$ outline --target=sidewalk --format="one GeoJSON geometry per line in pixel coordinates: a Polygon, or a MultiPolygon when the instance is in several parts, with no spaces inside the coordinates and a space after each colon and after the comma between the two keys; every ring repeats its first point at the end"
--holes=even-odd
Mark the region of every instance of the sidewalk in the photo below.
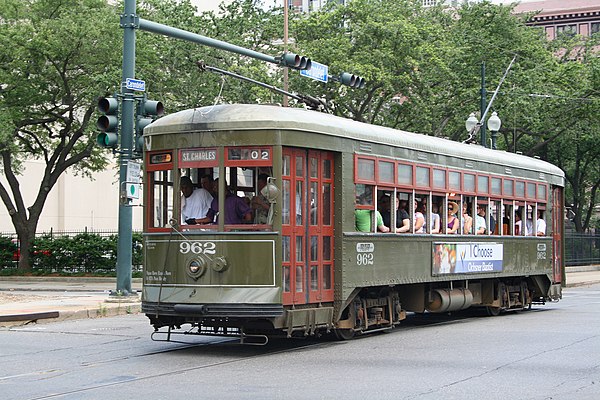
{"type": "MultiPolygon", "coordinates": [[[[39,323],[76,319],[106,317],[127,314],[139,313],[141,296],[131,296],[124,298],[117,296],[111,296],[110,292],[116,290],[116,278],[94,278],[33,277],[13,276],[9,277],[0,277],[0,327],[22,325],[34,322],[39,323]]],[[[589,285],[600,283],[600,265],[585,267],[566,267],[566,288],[589,285]]],[[[140,293],[142,284],[140,277],[132,280],[132,290],[140,293]]]]}
{"type": "MultiPolygon", "coordinates": [[[[0,327],[19,325],[35,322],[39,323],[63,320],[104,317],[136,313],[140,312],[140,295],[123,297],[110,295],[116,288],[116,278],[105,278],[75,277],[71,278],[53,277],[33,277],[12,276],[8,277],[0,277],[0,327]]],[[[137,278],[132,280],[132,290],[137,292],[141,291],[141,279],[137,278]]]]}

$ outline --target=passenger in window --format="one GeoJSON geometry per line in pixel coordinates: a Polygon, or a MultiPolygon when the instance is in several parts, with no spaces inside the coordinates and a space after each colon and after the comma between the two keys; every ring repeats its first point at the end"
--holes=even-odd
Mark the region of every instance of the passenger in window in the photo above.
{"type": "Polygon", "coordinates": [[[482,235],[487,233],[487,225],[485,217],[485,206],[483,205],[478,205],[477,210],[477,214],[475,220],[475,229],[476,235],[482,235]]]}
{"type": "Polygon", "coordinates": [[[251,206],[253,209],[255,214],[254,221],[255,224],[268,224],[268,215],[270,207],[270,204],[266,198],[262,195],[261,190],[265,187],[267,183],[268,175],[263,173],[258,175],[257,184],[257,194],[252,198],[251,202],[251,206]]]}
{"type": "MultiPolygon", "coordinates": [[[[235,224],[252,223],[252,209],[243,198],[235,195],[230,189],[226,181],[225,184],[225,224],[235,224]]],[[[211,206],[205,218],[199,221],[199,223],[213,223],[218,221],[219,209],[218,198],[214,198],[211,204],[211,206]]]]}
{"type": "MultiPolygon", "coordinates": [[[[380,212],[376,210],[362,209],[355,209],[355,226],[357,231],[362,232],[372,232],[371,222],[374,216],[376,222],[377,230],[381,232],[389,232],[390,230],[383,222],[382,216],[380,212]]],[[[362,205],[367,205],[371,204],[369,193],[364,193],[358,197],[358,203],[362,205]]]]}
{"type": "Polygon", "coordinates": [[[472,231],[473,225],[473,218],[469,215],[467,202],[466,204],[466,201],[463,205],[461,224],[462,228],[462,233],[465,234],[471,234],[474,232],[472,231]]]}
{"type": "Polygon", "coordinates": [[[195,189],[195,186],[189,176],[182,176],[180,180],[180,188],[182,193],[181,202],[181,220],[190,226],[198,223],[206,217],[213,198],[209,192],[202,188],[195,189]]]}
{"type": "Polygon", "coordinates": [[[430,227],[430,232],[431,234],[435,234],[440,233],[441,219],[440,220],[439,209],[439,205],[435,203],[432,204],[432,209],[430,227]]]}
{"type": "MultiPolygon", "coordinates": [[[[400,201],[399,203],[398,198],[395,203],[396,211],[396,226],[395,233],[404,233],[410,231],[410,218],[407,212],[399,207],[400,201]]],[[[383,196],[381,201],[382,211],[382,217],[384,225],[391,228],[391,197],[387,195],[383,196]]],[[[393,232],[395,230],[389,229],[393,232]]]]}
{"type": "Polygon", "coordinates": [[[522,231],[523,227],[521,213],[520,211],[519,211],[515,213],[515,230],[514,234],[517,235],[522,235],[522,231]]]}
{"type": "Polygon", "coordinates": [[[414,209],[415,210],[414,217],[414,233],[425,233],[425,219],[423,214],[422,211],[423,208],[422,203],[420,203],[415,200],[413,203],[414,209]]]}
{"type": "Polygon", "coordinates": [[[455,234],[458,230],[460,226],[460,222],[456,216],[459,211],[459,207],[457,203],[453,202],[449,202],[448,205],[447,223],[446,234],[455,234]]]}
{"type": "Polygon", "coordinates": [[[212,175],[208,174],[201,176],[201,187],[210,193],[213,198],[216,198],[216,195],[218,191],[218,187],[215,186],[214,182],[212,175]]]}
{"type": "Polygon", "coordinates": [[[536,236],[546,236],[546,232],[547,226],[543,215],[543,211],[542,210],[538,210],[537,214],[536,231],[536,236]]]}

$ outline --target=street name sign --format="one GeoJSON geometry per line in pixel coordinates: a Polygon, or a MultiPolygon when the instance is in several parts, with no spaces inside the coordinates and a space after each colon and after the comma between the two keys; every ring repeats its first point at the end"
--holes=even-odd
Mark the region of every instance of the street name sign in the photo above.
{"type": "Polygon", "coordinates": [[[126,88],[131,90],[138,91],[145,91],[145,82],[146,81],[137,79],[131,78],[126,78],[126,88]]]}
{"type": "Polygon", "coordinates": [[[319,81],[327,83],[328,81],[328,66],[314,61],[312,61],[311,68],[308,70],[300,70],[300,75],[319,81]]]}

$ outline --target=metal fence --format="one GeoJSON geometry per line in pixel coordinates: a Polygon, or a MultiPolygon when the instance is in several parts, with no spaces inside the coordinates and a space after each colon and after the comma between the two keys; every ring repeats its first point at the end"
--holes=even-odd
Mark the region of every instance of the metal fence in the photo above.
{"type": "MultiPolygon", "coordinates": [[[[600,233],[583,233],[567,232],[564,237],[565,247],[565,264],[568,266],[600,265],[600,233]]],[[[41,237],[46,237],[57,238],[66,236],[73,237],[82,234],[92,234],[104,237],[109,237],[117,235],[117,231],[94,231],[90,230],[76,231],[58,231],[52,230],[52,231],[36,234],[36,238],[41,237]]],[[[15,233],[4,233],[0,232],[1,236],[7,237],[12,239],[16,239],[15,233]]],[[[138,247],[142,244],[138,242],[138,247]]],[[[137,267],[141,269],[141,264],[137,267]]],[[[136,249],[139,251],[142,249],[136,249]]]]}
{"type": "Polygon", "coordinates": [[[569,232],[565,234],[565,262],[567,266],[600,265],[600,233],[581,233],[569,232]]]}

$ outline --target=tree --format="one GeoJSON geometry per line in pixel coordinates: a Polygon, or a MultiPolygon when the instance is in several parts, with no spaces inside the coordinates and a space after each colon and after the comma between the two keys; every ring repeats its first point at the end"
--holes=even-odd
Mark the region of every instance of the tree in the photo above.
{"type": "Polygon", "coordinates": [[[2,171],[6,177],[7,185],[0,184],[0,198],[9,212],[21,245],[20,270],[30,270],[30,247],[42,210],[48,195],[62,173],[71,168],[77,173],[88,175],[93,171],[103,168],[107,163],[106,155],[95,147],[95,135],[90,125],[98,94],[104,94],[119,81],[119,61],[118,31],[115,27],[118,16],[116,9],[99,0],[63,0],[59,2],[47,0],[3,0],[0,9],[0,152],[2,159],[2,171]],[[36,197],[31,205],[25,204],[20,188],[22,164],[25,159],[40,159],[46,164],[36,197]]]}
{"type": "MultiPolygon", "coordinates": [[[[96,147],[94,116],[98,96],[113,94],[120,87],[122,59],[122,31],[119,25],[120,8],[105,0],[0,0],[0,152],[6,185],[0,183],[0,198],[9,212],[21,246],[20,270],[30,270],[30,248],[46,199],[60,176],[68,169],[87,176],[106,167],[109,160],[109,153],[96,147]],[[27,159],[40,159],[46,164],[38,192],[32,204],[26,204],[21,192],[22,164],[27,159]]],[[[238,60],[225,52],[140,31],[137,42],[136,78],[147,79],[151,97],[161,98],[173,109],[212,104],[219,90],[219,77],[201,77],[194,62],[203,56],[268,76],[267,69],[251,61],[238,60]]],[[[273,18],[252,0],[235,1],[222,9],[220,19],[210,12],[198,17],[190,1],[138,1],[138,14],[144,18],[193,31],[196,26],[198,33],[257,49],[270,42],[273,18]]],[[[253,102],[264,93],[235,83],[223,92],[223,98],[238,100],[241,92],[243,101],[253,102]]]]}

